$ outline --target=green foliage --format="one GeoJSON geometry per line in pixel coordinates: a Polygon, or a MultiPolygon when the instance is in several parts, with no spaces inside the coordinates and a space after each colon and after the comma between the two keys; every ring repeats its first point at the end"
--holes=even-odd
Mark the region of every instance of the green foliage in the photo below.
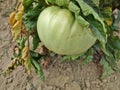
{"type": "Polygon", "coordinates": [[[29,32],[30,34],[31,36],[32,34],[33,40],[33,49],[34,51],[37,47],[40,41],[40,40],[37,33],[37,27],[36,29],[37,25],[36,27],[38,17],[40,13],[43,9],[45,7],[45,3],[44,5],[45,1],[44,3],[43,0],[30,0],[32,1],[28,0],[26,1],[24,0],[23,4],[25,8],[25,11],[24,12],[25,16],[23,18],[23,22],[25,25],[25,26],[29,32]],[[27,1],[30,1],[28,4],[27,1]],[[35,5],[33,5],[34,2],[35,5]]]}
{"type": "Polygon", "coordinates": [[[37,32],[35,32],[33,38],[33,50],[35,50],[39,44],[40,40],[38,36],[37,32]]]}
{"type": "Polygon", "coordinates": [[[24,5],[26,9],[28,7],[31,6],[31,4],[35,1],[33,0],[24,0],[23,3],[23,7],[24,5]]]}
{"type": "Polygon", "coordinates": [[[83,60],[82,59],[82,64],[84,64],[88,63],[92,61],[94,57],[93,54],[94,56],[94,49],[92,48],[90,48],[86,53],[81,56],[81,57],[83,60]]]}
{"type": "Polygon", "coordinates": [[[91,0],[95,6],[99,7],[100,1],[101,0],[91,0]]]}
{"type": "MultiPolygon", "coordinates": [[[[115,37],[112,35],[114,30],[112,30],[112,28],[115,28],[115,30],[119,30],[118,29],[119,18],[120,16],[118,11],[118,17],[113,23],[112,10],[116,4],[112,4],[113,2],[113,0],[110,1],[106,0],[101,0],[103,1],[97,0],[84,0],[86,1],[80,0],[68,0],[68,2],[66,2],[66,0],[61,1],[57,0],[46,0],[48,3],[55,4],[59,6],[66,8],[67,5],[67,7],[70,11],[74,13],[75,17],[78,21],[81,24],[86,27],[90,27],[93,33],[97,38],[99,42],[97,42],[98,44],[97,43],[98,48],[102,50],[104,54],[101,60],[101,62],[101,64],[102,64],[104,69],[104,73],[102,77],[106,77],[108,75],[114,71],[112,70],[116,70],[118,69],[116,62],[116,61],[120,55],[119,56],[120,39],[117,37],[115,37]],[[102,62],[106,62],[104,63],[103,64],[102,62]],[[117,69],[115,69],[116,67],[117,69]],[[114,57],[115,56],[117,57],[114,57]]],[[[63,60],[71,59],[69,60],[75,60],[81,57],[82,58],[84,59],[83,62],[84,63],[92,61],[94,56],[93,55],[93,54],[96,49],[90,48],[87,52],[82,55],[74,56],[65,56],[64,55],[63,60]]],[[[29,21],[28,21],[29,23],[31,22],[29,21]]],[[[34,11],[33,13],[35,14],[34,11]]],[[[32,25],[27,25],[30,26],[32,25]]],[[[36,45],[35,42],[34,44],[36,45]]],[[[34,16],[33,14],[32,16],[34,16]]]]}
{"type": "Polygon", "coordinates": [[[80,55],[66,55],[68,56],[63,56],[61,60],[63,61],[68,60],[72,60],[72,61],[76,60],[80,58],[80,55]]]}
{"type": "Polygon", "coordinates": [[[33,59],[38,60],[39,60],[45,56],[38,53],[31,50],[30,49],[30,54],[33,59]]]}
{"type": "Polygon", "coordinates": [[[89,25],[89,24],[80,14],[79,16],[80,10],[80,9],[75,3],[71,2],[70,2],[68,6],[68,9],[74,13],[75,15],[75,17],[81,25],[85,27],[85,26],[88,27],[89,25]]]}
{"type": "MultiPolygon", "coordinates": [[[[92,33],[94,34],[97,39],[95,44],[86,52],[80,55],[70,56],[63,56],[63,60],[71,59],[69,60],[84,59],[83,64],[87,63],[92,61],[94,57],[94,53],[95,51],[99,52],[103,52],[102,53],[100,60],[100,63],[103,67],[103,74],[101,78],[104,78],[113,73],[116,71],[120,71],[120,70],[117,64],[120,59],[120,33],[119,29],[120,25],[120,10],[118,10],[118,17],[114,19],[113,10],[114,9],[120,6],[119,0],[24,0],[23,5],[25,9],[24,11],[23,22],[29,33],[33,38],[33,51],[30,51],[32,58],[31,62],[35,68],[36,72],[37,72],[41,79],[44,79],[42,68],[38,63],[39,62],[35,61],[43,57],[42,56],[34,51],[37,47],[40,41],[37,34],[37,27],[36,29],[38,17],[42,10],[46,9],[45,8],[53,5],[58,6],[62,8],[66,8],[67,9],[73,13],[74,17],[82,26],[90,28],[92,33]]],[[[19,38],[18,43],[21,49],[23,49],[26,38],[21,38],[23,37],[19,38]]]]}
{"type": "Polygon", "coordinates": [[[104,72],[101,77],[101,79],[103,79],[107,77],[109,75],[113,73],[114,73],[114,71],[109,64],[105,59],[105,57],[103,57],[100,62],[101,65],[103,66],[104,72]]]}
{"type": "Polygon", "coordinates": [[[55,4],[59,6],[67,6],[68,5],[70,0],[45,0],[48,2],[52,4],[55,4]]]}
{"type": "Polygon", "coordinates": [[[41,80],[44,81],[45,79],[45,78],[42,67],[41,66],[35,59],[33,59],[31,60],[36,72],[41,80]]]}

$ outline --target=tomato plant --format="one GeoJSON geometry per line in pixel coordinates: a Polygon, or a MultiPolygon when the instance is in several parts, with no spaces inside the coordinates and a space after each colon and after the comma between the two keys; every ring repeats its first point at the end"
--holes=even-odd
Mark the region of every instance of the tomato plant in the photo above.
{"type": "Polygon", "coordinates": [[[119,29],[120,15],[120,4],[119,0],[113,1],[115,0],[19,0],[15,11],[10,14],[9,22],[12,27],[11,31],[13,36],[13,40],[17,41],[16,42],[16,46],[14,52],[13,63],[9,67],[7,71],[10,71],[11,68],[14,69],[13,67],[17,64],[18,65],[23,65],[30,71],[31,71],[31,67],[34,66],[35,70],[42,80],[44,77],[43,73],[42,68],[38,62],[41,62],[41,59],[49,55],[52,51],[58,54],[60,54],[64,55],[63,59],[70,59],[74,60],[75,59],[80,58],[84,59],[83,62],[84,63],[92,61],[95,56],[94,56],[96,53],[102,55],[98,58],[100,59],[99,63],[103,66],[104,72],[101,77],[104,78],[112,73],[116,71],[120,71],[120,69],[117,64],[117,63],[120,59],[120,33],[119,29]],[[44,43],[45,47],[49,49],[49,53],[48,51],[47,54],[42,54],[35,51],[39,44],[40,43],[44,43]],[[30,37],[33,37],[33,48],[30,48],[30,37]],[[114,18],[113,10],[116,9],[117,7],[117,17],[115,16],[114,18]]]}

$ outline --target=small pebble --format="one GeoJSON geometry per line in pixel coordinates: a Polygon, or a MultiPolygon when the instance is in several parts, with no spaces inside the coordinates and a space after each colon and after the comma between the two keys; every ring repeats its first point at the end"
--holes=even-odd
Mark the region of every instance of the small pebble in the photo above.
{"type": "Polygon", "coordinates": [[[114,80],[117,80],[117,78],[118,77],[114,76],[114,80]]]}
{"type": "Polygon", "coordinates": [[[91,86],[89,80],[85,80],[86,87],[89,88],[91,86]]]}
{"type": "Polygon", "coordinates": [[[107,80],[105,79],[101,82],[106,83],[107,83],[107,80]]]}
{"type": "Polygon", "coordinates": [[[68,87],[70,85],[66,84],[65,83],[65,87],[68,87]]]}
{"type": "Polygon", "coordinates": [[[101,86],[104,84],[102,83],[98,84],[101,86]]]}
{"type": "Polygon", "coordinates": [[[60,88],[56,88],[56,90],[60,90],[60,88]]]}
{"type": "Polygon", "coordinates": [[[101,86],[98,84],[96,84],[96,87],[99,88],[101,86]]]}
{"type": "Polygon", "coordinates": [[[51,90],[54,88],[51,86],[46,87],[51,90]]]}

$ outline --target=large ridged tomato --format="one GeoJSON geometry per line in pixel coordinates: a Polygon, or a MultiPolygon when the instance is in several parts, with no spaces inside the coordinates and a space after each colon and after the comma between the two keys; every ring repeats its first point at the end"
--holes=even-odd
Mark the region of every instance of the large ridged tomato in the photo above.
{"type": "Polygon", "coordinates": [[[57,6],[51,6],[42,11],[39,16],[37,23],[37,31],[40,38],[40,39],[47,48],[52,51],[58,54],[67,55],[73,55],[80,54],[86,51],[95,43],[96,39],[96,38],[92,33],[90,29],[91,28],[83,27],[82,27],[80,23],[76,20],[73,14],[73,13],[66,9],[61,8],[57,6]]]}

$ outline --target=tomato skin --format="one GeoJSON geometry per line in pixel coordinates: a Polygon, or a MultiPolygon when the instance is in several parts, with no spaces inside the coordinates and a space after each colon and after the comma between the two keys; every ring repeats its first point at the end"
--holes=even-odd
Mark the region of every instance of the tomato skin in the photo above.
{"type": "Polygon", "coordinates": [[[75,55],[83,53],[89,49],[95,42],[96,41],[96,37],[94,36],[89,28],[83,27],[78,23],[74,16],[70,11],[66,9],[62,9],[59,7],[55,6],[51,6],[42,11],[38,19],[37,24],[37,28],[38,34],[40,38],[40,39],[47,48],[52,51],[58,54],[67,55],[75,55]]]}

